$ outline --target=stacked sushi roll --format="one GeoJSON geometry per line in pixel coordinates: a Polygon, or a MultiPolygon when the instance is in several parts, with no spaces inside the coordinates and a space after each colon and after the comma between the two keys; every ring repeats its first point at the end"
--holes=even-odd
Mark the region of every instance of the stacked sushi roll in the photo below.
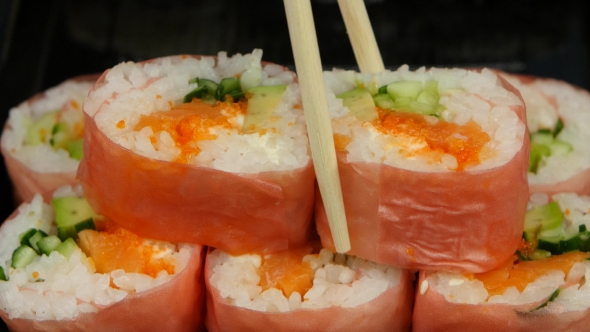
{"type": "Polygon", "coordinates": [[[179,331],[193,331],[203,327],[202,313],[204,288],[199,279],[202,272],[202,247],[198,245],[176,244],[142,238],[109,222],[105,221],[92,210],[82,195],[81,187],[73,188],[68,186],[59,188],[54,194],[51,205],[44,203],[41,195],[36,195],[31,202],[22,204],[0,229],[0,315],[11,330],[28,331],[56,331],[73,330],[96,331],[118,331],[131,330],[154,331],[170,330],[179,331]]]}
{"type": "Polygon", "coordinates": [[[309,233],[313,199],[314,176],[295,74],[280,66],[261,62],[262,50],[255,50],[252,54],[228,56],[222,51],[217,58],[184,56],[168,57],[142,63],[123,63],[105,72],[90,93],[84,104],[86,120],[85,147],[87,152],[80,168],[79,176],[91,205],[100,213],[132,231],[143,236],[165,240],[206,244],[234,254],[242,254],[250,251],[271,252],[304,244],[309,233]]]}
{"type": "MultiPolygon", "coordinates": [[[[496,267],[512,255],[520,240],[528,198],[527,173],[529,146],[524,105],[517,91],[489,70],[436,69],[411,71],[405,65],[395,71],[386,71],[373,75],[337,70],[323,73],[327,87],[340,175],[352,247],[350,253],[377,262],[405,268],[483,272],[496,267]]],[[[324,247],[334,248],[321,198],[317,195],[316,222],[324,247]]]]}
{"type": "Polygon", "coordinates": [[[208,254],[205,275],[207,290],[207,327],[209,331],[252,331],[264,329],[276,331],[308,331],[312,330],[331,331],[408,331],[410,323],[413,288],[413,277],[408,270],[377,264],[357,257],[341,254],[334,254],[326,248],[312,255],[312,247],[297,249],[262,256],[254,254],[231,256],[218,249],[208,254]]]}
{"type": "Polygon", "coordinates": [[[546,194],[532,195],[525,221],[525,230],[522,242],[515,255],[498,268],[481,274],[464,274],[444,272],[421,272],[419,282],[419,291],[416,297],[413,325],[415,331],[494,331],[507,330],[530,331],[586,331],[590,318],[590,287],[587,281],[590,276],[590,234],[587,230],[590,222],[590,196],[579,196],[574,193],[562,193],[551,196],[551,202],[546,194]]]}
{"type": "Polygon", "coordinates": [[[76,185],[75,179],[78,166],[83,154],[84,118],[82,108],[82,104],[98,75],[89,75],[68,80],[57,86],[35,96],[10,110],[9,118],[2,133],[1,142],[1,149],[7,169],[14,186],[16,202],[30,201],[36,193],[40,194],[48,201],[55,190],[64,185],[76,185]]]}
{"type": "Polygon", "coordinates": [[[528,128],[531,139],[531,151],[528,177],[531,193],[545,193],[551,195],[563,192],[575,192],[581,195],[590,195],[590,132],[587,128],[590,124],[590,93],[584,90],[559,80],[522,76],[517,76],[500,73],[519,90],[526,104],[528,128]]]}

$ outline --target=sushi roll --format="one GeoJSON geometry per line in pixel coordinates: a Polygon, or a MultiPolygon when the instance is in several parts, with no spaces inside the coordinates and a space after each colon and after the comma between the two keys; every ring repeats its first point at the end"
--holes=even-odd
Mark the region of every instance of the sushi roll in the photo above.
{"type": "Polygon", "coordinates": [[[78,166],[83,154],[83,148],[84,118],[81,104],[99,75],[89,75],[70,79],[33,97],[10,110],[9,117],[2,133],[1,142],[1,151],[5,161],[7,170],[14,186],[15,199],[18,203],[31,200],[35,194],[39,193],[48,201],[55,190],[64,185],[76,185],[75,179],[78,166]]]}
{"type": "MultiPolygon", "coordinates": [[[[352,248],[349,253],[375,262],[410,269],[421,269],[481,272],[497,267],[513,254],[520,241],[528,198],[527,171],[529,146],[524,105],[519,93],[510,85],[489,70],[437,69],[410,71],[406,65],[395,71],[385,71],[374,75],[338,70],[324,73],[330,109],[342,189],[352,248]]],[[[334,247],[321,198],[317,194],[316,215],[317,228],[324,246],[333,251],[334,247]]]]}
{"type": "Polygon", "coordinates": [[[531,140],[530,161],[528,172],[528,180],[531,193],[544,193],[551,195],[563,192],[575,192],[581,195],[590,195],[590,129],[590,93],[563,81],[525,76],[518,76],[500,73],[504,77],[520,91],[526,105],[528,128],[531,140]]]}
{"type": "Polygon", "coordinates": [[[79,176],[91,205],[101,214],[139,235],[167,241],[198,243],[220,248],[235,255],[252,251],[267,252],[282,250],[304,243],[310,228],[315,179],[295,74],[278,65],[261,62],[262,50],[255,50],[252,54],[228,56],[222,51],[217,57],[173,56],[140,63],[123,63],[105,72],[90,93],[84,104],[86,118],[85,148],[87,152],[80,168],[79,176]]]}
{"type": "Polygon", "coordinates": [[[313,255],[311,246],[265,255],[249,254],[238,256],[232,256],[220,250],[214,250],[208,254],[205,271],[207,294],[207,310],[206,323],[208,331],[409,331],[413,294],[413,275],[409,271],[374,263],[354,256],[333,253],[325,248],[313,255]]]}
{"type": "Polygon", "coordinates": [[[579,196],[574,193],[561,193],[552,196],[552,202],[543,194],[533,195],[525,221],[525,230],[521,245],[515,255],[498,268],[484,273],[474,274],[422,271],[419,278],[413,322],[413,331],[586,331],[590,322],[590,255],[590,233],[587,229],[590,225],[590,196],[579,196]]]}
{"type": "Polygon", "coordinates": [[[41,195],[36,195],[31,202],[23,203],[3,225],[0,230],[0,316],[12,331],[193,331],[203,328],[204,290],[202,279],[203,248],[198,245],[177,244],[144,239],[96,215],[82,195],[81,187],[60,187],[55,193],[51,205],[44,203],[41,195]]]}

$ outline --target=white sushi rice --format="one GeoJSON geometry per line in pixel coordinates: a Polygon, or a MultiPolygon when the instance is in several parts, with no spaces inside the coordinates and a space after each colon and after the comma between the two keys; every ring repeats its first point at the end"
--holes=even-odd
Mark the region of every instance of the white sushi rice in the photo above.
{"type": "MultiPolygon", "coordinates": [[[[358,73],[351,71],[336,70],[323,72],[334,133],[344,135],[353,138],[346,148],[348,162],[365,162],[382,163],[400,168],[426,172],[454,171],[458,165],[455,157],[447,153],[435,160],[428,156],[412,154],[426,146],[426,142],[401,135],[385,134],[376,129],[371,123],[358,121],[335,95],[352,90],[360,84],[364,85],[373,95],[380,87],[396,81],[419,81],[424,83],[431,80],[437,80],[440,97],[440,104],[446,108],[442,113],[442,120],[455,123],[461,126],[473,119],[490,138],[480,154],[481,164],[466,169],[471,170],[489,169],[508,163],[521,148],[525,133],[525,125],[509,107],[514,106],[522,106],[520,99],[514,94],[503,88],[496,75],[485,68],[480,73],[461,69],[429,69],[421,68],[415,71],[410,71],[408,65],[403,65],[396,71],[387,70],[375,75],[358,73]]],[[[430,122],[435,123],[440,120],[434,117],[427,117],[430,122]]]]}
{"type": "MultiPolygon", "coordinates": [[[[50,254],[38,257],[30,264],[24,268],[10,268],[12,253],[19,245],[19,235],[31,228],[37,228],[51,235],[57,233],[53,217],[53,210],[51,206],[44,203],[40,195],[36,195],[30,203],[21,205],[15,218],[3,225],[0,235],[0,263],[9,277],[9,281],[0,281],[0,310],[6,311],[11,319],[18,318],[41,320],[53,320],[72,319],[81,313],[96,312],[105,307],[120,301],[133,294],[143,292],[169,281],[175,275],[170,275],[163,269],[155,278],[141,273],[127,273],[122,270],[115,270],[107,274],[97,273],[93,262],[78,249],[68,258],[55,251],[50,254]]],[[[174,264],[176,274],[183,270],[187,264],[193,249],[187,245],[176,245],[160,241],[146,240],[153,248],[157,257],[168,257],[174,264]]],[[[57,195],[61,197],[81,192],[81,188],[59,188],[57,195]]]]}
{"type": "Polygon", "coordinates": [[[141,116],[168,110],[182,103],[184,96],[197,87],[196,83],[189,84],[189,80],[198,77],[220,82],[222,78],[240,75],[242,88],[289,84],[270,121],[265,122],[256,128],[269,129],[265,134],[258,133],[245,134],[240,131],[245,117],[241,114],[230,118],[231,129],[214,127],[209,129],[210,133],[216,135],[218,139],[198,141],[197,145],[201,152],[188,163],[236,173],[252,173],[293,169],[305,166],[309,162],[308,144],[298,85],[293,72],[285,71],[280,66],[270,64],[263,67],[261,63],[262,51],[256,49],[250,54],[227,57],[225,52],[219,52],[217,65],[212,57],[195,58],[178,56],[162,58],[150,63],[123,63],[112,68],[106,76],[105,82],[90,94],[84,105],[84,111],[94,118],[99,129],[116,143],[136,153],[154,159],[169,161],[175,160],[180,155],[180,150],[166,130],[154,133],[150,125],[139,131],[134,130],[141,116]],[[125,127],[121,128],[116,125],[124,120],[125,127]]]}
{"type": "MultiPolygon", "coordinates": [[[[439,272],[429,275],[426,279],[429,286],[434,288],[439,293],[445,296],[446,300],[453,303],[479,304],[486,303],[503,303],[515,305],[538,302],[548,299],[556,289],[567,286],[561,290],[557,298],[548,304],[548,308],[558,308],[568,310],[583,310],[590,307],[590,261],[585,260],[574,264],[567,276],[560,270],[553,271],[540,277],[526,287],[521,294],[515,287],[510,287],[501,295],[495,295],[490,297],[482,282],[476,279],[471,280],[463,275],[456,273],[439,272]]],[[[564,215],[563,226],[567,234],[578,234],[579,225],[585,224],[590,230],[590,196],[579,196],[573,193],[562,193],[552,196],[552,200],[557,202],[564,215]]],[[[544,194],[534,194],[529,203],[529,209],[549,203],[549,197],[544,194]]]]}
{"type": "Polygon", "coordinates": [[[565,82],[556,80],[538,79],[526,84],[522,83],[518,78],[505,74],[506,79],[520,91],[527,107],[527,120],[529,132],[533,133],[541,129],[553,129],[560,117],[565,126],[557,138],[567,142],[572,145],[573,151],[565,155],[553,155],[545,158],[539,165],[537,173],[528,173],[529,184],[546,184],[555,183],[566,180],[590,167],[590,113],[590,93],[565,82]]]}
{"type": "Polygon", "coordinates": [[[357,257],[335,253],[323,248],[318,255],[308,255],[303,258],[303,262],[309,262],[311,267],[314,271],[313,287],[303,294],[294,291],[288,299],[279,289],[272,288],[262,291],[260,280],[257,270],[261,265],[262,259],[261,255],[252,254],[237,256],[232,256],[220,250],[216,250],[210,254],[208,258],[211,270],[210,283],[229,304],[258,311],[269,312],[284,312],[302,309],[317,309],[335,306],[347,308],[354,307],[369,302],[400,283],[402,273],[401,269],[371,262],[357,257]]]}
{"type": "Polygon", "coordinates": [[[89,91],[93,87],[93,82],[83,81],[67,81],[57,86],[46,90],[43,97],[30,102],[24,102],[10,110],[7,125],[3,131],[1,141],[2,147],[18,160],[34,171],[47,173],[52,172],[73,172],[77,170],[80,161],[70,157],[69,153],[62,149],[54,150],[48,142],[34,146],[26,144],[27,125],[31,120],[37,120],[44,114],[55,111],[61,110],[62,121],[67,122],[72,128],[76,122],[83,122],[82,104],[89,91]],[[73,104],[79,106],[74,108],[73,104]]]}

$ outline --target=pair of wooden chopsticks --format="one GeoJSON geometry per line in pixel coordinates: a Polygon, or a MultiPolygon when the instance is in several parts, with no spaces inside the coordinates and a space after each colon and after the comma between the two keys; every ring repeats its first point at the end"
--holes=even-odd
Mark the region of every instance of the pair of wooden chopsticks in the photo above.
{"type": "MultiPolygon", "coordinates": [[[[348,252],[351,248],[343,202],[330,119],[315,28],[312,13],[310,0],[284,0],[293,52],[301,91],[311,149],[317,180],[324,204],[336,251],[341,253],[348,252]]],[[[364,72],[376,73],[384,70],[384,66],[380,55],[363,0],[338,0],[339,4],[360,70],[364,72]]]]}

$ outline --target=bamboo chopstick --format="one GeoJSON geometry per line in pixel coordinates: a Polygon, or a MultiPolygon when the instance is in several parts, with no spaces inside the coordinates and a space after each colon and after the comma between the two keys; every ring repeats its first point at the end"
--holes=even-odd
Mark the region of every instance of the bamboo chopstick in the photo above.
{"type": "Polygon", "coordinates": [[[290,36],[302,97],[314,166],[319,187],[325,207],[336,251],[343,254],[351,249],[342,195],[329,113],[315,28],[312,13],[310,0],[284,0],[290,36]]]}
{"type": "Polygon", "coordinates": [[[384,71],[384,66],[375,37],[363,0],[338,0],[339,5],[345,24],[354,52],[356,60],[361,72],[372,73],[376,73],[384,71]]]}

